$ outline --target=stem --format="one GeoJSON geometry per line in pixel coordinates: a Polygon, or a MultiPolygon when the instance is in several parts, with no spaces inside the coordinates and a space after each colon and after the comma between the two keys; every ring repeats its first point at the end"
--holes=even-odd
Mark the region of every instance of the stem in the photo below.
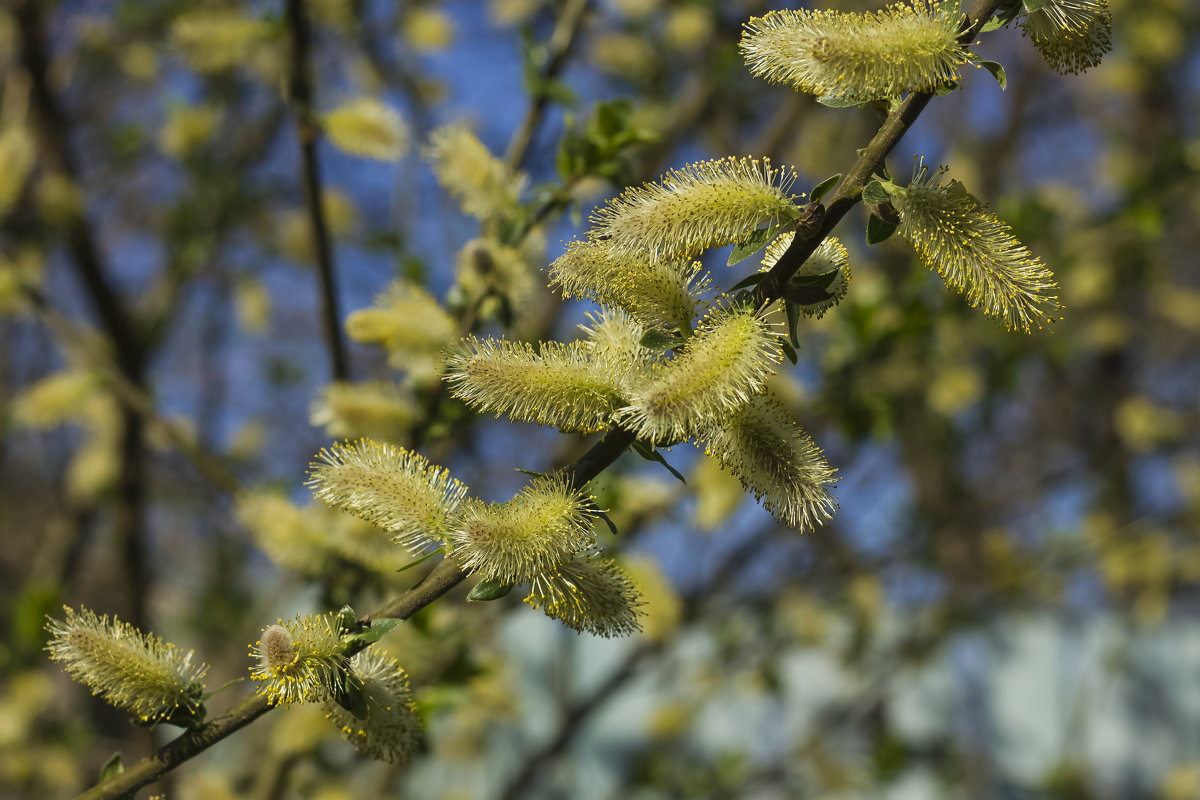
{"type": "MultiPolygon", "coordinates": [[[[560,72],[565,63],[587,7],[590,0],[569,0],[557,22],[549,40],[550,55],[540,76],[542,83],[552,79],[560,72]]],[[[549,103],[549,97],[545,91],[538,91],[527,110],[519,127],[511,139],[505,155],[505,161],[512,170],[518,169],[527,153],[535,131],[549,103]]]]}
{"type": "Polygon", "coordinates": [[[332,376],[336,381],[346,381],[349,375],[339,318],[334,256],[322,200],[323,196],[316,143],[319,132],[313,109],[310,55],[312,42],[311,31],[303,6],[303,0],[288,0],[286,7],[286,21],[291,33],[292,51],[290,82],[290,98],[294,112],[297,138],[301,148],[305,200],[317,263],[322,302],[323,325],[331,360],[332,376]]]}

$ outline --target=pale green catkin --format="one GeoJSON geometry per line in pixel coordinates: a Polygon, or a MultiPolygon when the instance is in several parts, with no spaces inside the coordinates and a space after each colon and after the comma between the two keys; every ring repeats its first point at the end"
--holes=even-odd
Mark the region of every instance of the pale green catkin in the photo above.
{"type": "Polygon", "coordinates": [[[710,426],[702,435],[706,454],[715,458],[750,491],[779,522],[794,528],[808,530],[832,517],[837,504],[830,491],[836,483],[836,470],[830,467],[822,451],[794,420],[779,402],[769,396],[759,396],[710,426]]]}
{"type": "Polygon", "coordinates": [[[957,181],[943,182],[945,168],[934,171],[921,166],[909,186],[891,200],[902,221],[897,231],[912,244],[924,264],[936,270],[950,287],[965,295],[970,304],[999,319],[1010,329],[1028,333],[1054,321],[1052,314],[1060,308],[1056,294],[1058,286],[1048,268],[1011,234],[1011,229],[994,215],[987,213],[978,201],[957,181]]]}
{"type": "Polygon", "coordinates": [[[342,652],[341,631],[337,613],[318,615],[300,615],[264,628],[258,641],[251,646],[250,653],[255,662],[250,669],[252,680],[257,682],[257,692],[274,705],[322,701],[341,691],[348,676],[349,660],[342,652]]]}
{"type": "Polygon", "coordinates": [[[423,738],[421,722],[409,687],[408,676],[395,660],[380,652],[375,647],[355,655],[350,661],[350,669],[360,685],[362,694],[366,702],[366,719],[360,719],[335,702],[327,700],[323,705],[326,715],[357,750],[367,756],[393,764],[406,764],[420,749],[423,738]]]}
{"type": "Polygon", "coordinates": [[[614,411],[623,404],[619,386],[621,376],[613,372],[610,365],[595,360],[584,342],[562,343],[551,341],[541,343],[538,350],[525,343],[470,336],[448,349],[444,357],[445,378],[453,394],[481,413],[503,414],[515,421],[525,421],[555,427],[565,432],[596,432],[607,427],[614,411]]]}
{"type": "Polygon", "coordinates": [[[891,98],[910,91],[932,91],[958,81],[960,67],[968,60],[968,51],[958,42],[961,14],[951,12],[932,0],[916,0],[889,5],[882,10],[862,13],[797,10],[774,11],[746,22],[740,49],[751,72],[770,81],[789,85],[806,94],[856,101],[891,98]]]}
{"type": "Polygon", "coordinates": [[[368,438],[353,442],[337,443],[318,454],[318,460],[311,465],[308,484],[316,498],[336,508],[349,512],[382,528],[390,534],[395,542],[417,556],[442,543],[442,537],[452,529],[452,520],[467,489],[442,468],[431,464],[419,454],[394,445],[377,443],[368,438]]]}
{"type": "Polygon", "coordinates": [[[157,722],[172,716],[179,708],[192,713],[199,707],[203,686],[200,682],[209,669],[205,663],[192,663],[193,651],[184,651],[152,634],[146,634],[129,624],[107,616],[99,616],[85,607],[78,613],[64,606],[65,620],[51,619],[45,625],[51,636],[46,648],[52,660],[59,662],[70,675],[114,706],[132,714],[145,723],[157,722]]]}
{"type": "Polygon", "coordinates": [[[798,212],[789,190],[796,177],[792,171],[773,168],[767,159],[729,158],[690,164],[669,172],[657,182],[630,188],[591,215],[590,241],[608,248],[615,255],[644,254],[652,258],[670,261],[689,258],[707,249],[740,241],[761,226],[783,219],[794,219],[798,212]]]}
{"type": "Polygon", "coordinates": [[[537,575],[596,546],[589,500],[560,477],[537,477],[509,502],[497,504],[471,500],[465,505],[459,524],[449,538],[454,548],[454,558],[463,568],[485,579],[515,585],[527,584],[537,575]]]}
{"type": "MultiPolygon", "coordinates": [[[[831,308],[837,305],[847,295],[851,274],[847,249],[835,236],[826,238],[804,262],[792,277],[791,282],[807,277],[827,274],[836,270],[837,274],[823,290],[830,298],[812,303],[799,303],[799,310],[806,316],[819,319],[831,308]]],[[[794,232],[789,231],[780,235],[769,244],[764,254],[762,271],[767,271],[777,263],[794,239],[794,232]]]]}
{"type": "Polygon", "coordinates": [[[1049,66],[1063,74],[1077,74],[1100,63],[1104,55],[1111,50],[1111,15],[1107,0],[1049,0],[1043,6],[1027,15],[1021,22],[1022,30],[1033,42],[1049,66]]]}
{"type": "Polygon", "coordinates": [[[549,616],[578,631],[605,637],[625,636],[640,631],[643,601],[639,591],[627,574],[613,561],[593,553],[583,553],[535,577],[525,602],[549,616]]]}
{"type": "Polygon", "coordinates": [[[640,437],[652,440],[680,441],[719,418],[733,412],[763,390],[767,379],[782,358],[778,335],[764,318],[747,305],[712,310],[675,358],[655,365],[649,373],[647,382],[634,390],[629,406],[621,409],[623,423],[640,437]]]}

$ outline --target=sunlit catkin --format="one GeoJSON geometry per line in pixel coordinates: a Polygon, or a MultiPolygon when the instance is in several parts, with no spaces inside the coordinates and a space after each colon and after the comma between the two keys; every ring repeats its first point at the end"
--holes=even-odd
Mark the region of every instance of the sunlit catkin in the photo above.
{"type": "Polygon", "coordinates": [[[257,691],[273,705],[284,705],[302,702],[320,702],[342,691],[348,674],[349,660],[343,653],[338,614],[297,616],[288,620],[280,620],[263,630],[258,641],[249,649],[254,662],[250,670],[252,680],[258,682],[257,691]]]}
{"type": "Polygon", "coordinates": [[[143,722],[158,722],[168,718],[181,723],[180,712],[186,717],[199,709],[204,687],[201,681],[209,667],[205,664],[192,662],[193,651],[185,652],[153,635],[143,633],[130,624],[83,609],[78,613],[64,606],[65,620],[50,619],[45,626],[51,636],[47,646],[51,659],[61,663],[65,671],[112,705],[130,713],[143,722]]]}
{"type": "Polygon", "coordinates": [[[464,212],[482,220],[509,216],[515,211],[527,180],[525,176],[512,171],[466,128],[453,125],[439,128],[431,134],[429,144],[424,152],[440,185],[452,196],[458,200],[464,212]]]}
{"type": "Polygon", "coordinates": [[[582,342],[561,343],[552,341],[542,342],[537,350],[527,343],[470,336],[448,349],[444,358],[445,378],[453,394],[481,413],[505,415],[511,419],[555,427],[565,432],[596,432],[607,426],[614,411],[622,405],[618,375],[591,356],[590,349],[582,342]]]}
{"type": "Polygon", "coordinates": [[[702,434],[706,454],[715,458],[782,523],[794,528],[808,530],[832,517],[837,502],[829,492],[836,483],[835,470],[829,466],[822,451],[796,423],[780,403],[769,396],[759,396],[718,421],[702,434]]]}
{"type": "Polygon", "coordinates": [[[613,561],[595,554],[584,553],[541,574],[533,580],[525,602],[549,616],[578,631],[605,637],[625,636],[641,630],[642,602],[640,592],[626,573],[613,561]]]}
{"type": "Polygon", "coordinates": [[[623,309],[640,322],[648,326],[663,326],[689,332],[703,293],[708,288],[708,278],[700,276],[700,263],[686,260],[679,262],[656,260],[643,253],[615,253],[603,243],[594,241],[575,241],[550,267],[550,284],[559,288],[564,296],[585,299],[623,309]]]}
{"type": "Polygon", "coordinates": [[[335,723],[346,739],[360,752],[373,758],[395,764],[407,763],[420,748],[423,734],[420,720],[409,686],[407,675],[395,660],[373,648],[359,653],[350,660],[351,671],[359,684],[366,703],[366,718],[361,719],[333,701],[327,700],[324,705],[326,717],[335,723]]]}
{"type": "Polygon", "coordinates": [[[646,383],[634,390],[629,406],[622,409],[623,423],[643,439],[674,442],[685,439],[697,430],[734,411],[761,391],[781,357],[778,335],[764,318],[747,305],[711,310],[677,357],[652,367],[646,383]]]}
{"type": "Polygon", "coordinates": [[[400,161],[406,153],[409,145],[409,135],[407,127],[398,113],[378,99],[363,97],[351,101],[325,114],[323,118],[324,129],[331,142],[341,150],[349,154],[386,162],[400,161]]]}
{"type": "Polygon", "coordinates": [[[1054,321],[1053,313],[1060,308],[1055,292],[1059,289],[1049,269],[1012,235],[1010,227],[990,213],[957,181],[943,182],[945,168],[933,171],[921,166],[908,188],[893,196],[892,203],[902,219],[898,232],[913,245],[923,263],[936,270],[950,287],[965,295],[970,304],[1003,321],[1006,327],[1028,333],[1054,321]]]}
{"type": "Polygon", "coordinates": [[[537,575],[593,547],[595,543],[589,500],[560,478],[538,477],[508,502],[498,504],[470,501],[466,503],[457,528],[448,538],[454,547],[454,559],[465,569],[483,578],[513,585],[528,583],[537,575]]]}
{"type": "MultiPolygon", "coordinates": [[[[836,237],[827,237],[803,263],[789,281],[789,294],[804,315],[819,319],[831,308],[838,304],[847,294],[850,281],[850,270],[847,250],[836,237]],[[816,276],[826,275],[837,271],[823,288],[809,288],[808,280],[816,276]]],[[[775,265],[794,240],[794,232],[789,231],[778,236],[766,249],[762,263],[764,272],[775,265]]]]}
{"type": "Polygon", "coordinates": [[[859,101],[896,97],[906,91],[931,91],[957,81],[960,66],[967,61],[968,52],[958,41],[961,16],[930,0],[915,0],[890,5],[879,11],[852,14],[834,11],[784,10],[751,19],[746,25],[740,48],[751,73],[771,81],[791,85],[800,91],[819,96],[859,101]]]}
{"type": "Polygon", "coordinates": [[[593,242],[609,248],[614,255],[646,254],[654,258],[668,260],[684,259],[710,248],[740,241],[760,226],[796,216],[797,210],[789,190],[796,177],[790,170],[773,168],[768,159],[730,158],[694,163],[667,173],[658,182],[630,188],[593,213],[590,237],[593,242]]]}
{"type": "Polygon", "coordinates": [[[1098,65],[1105,53],[1111,50],[1111,14],[1107,0],[1048,0],[1035,10],[1028,13],[1021,23],[1022,30],[1033,42],[1049,66],[1062,74],[1076,74],[1098,65]]]}
{"type": "Polygon", "coordinates": [[[453,520],[466,489],[443,468],[431,464],[419,454],[403,448],[366,439],[353,442],[337,443],[319,453],[316,461],[311,466],[308,484],[316,498],[334,507],[349,512],[382,528],[390,534],[395,542],[416,555],[441,544],[445,535],[452,529],[453,520]]]}

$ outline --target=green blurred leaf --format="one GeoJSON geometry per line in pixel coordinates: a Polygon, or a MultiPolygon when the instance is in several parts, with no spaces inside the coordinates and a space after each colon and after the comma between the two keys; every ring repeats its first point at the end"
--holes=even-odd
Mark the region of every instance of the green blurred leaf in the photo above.
{"type": "Polygon", "coordinates": [[[471,590],[467,598],[468,602],[484,602],[499,599],[509,594],[514,587],[510,584],[493,579],[485,579],[476,584],[471,590]]]}

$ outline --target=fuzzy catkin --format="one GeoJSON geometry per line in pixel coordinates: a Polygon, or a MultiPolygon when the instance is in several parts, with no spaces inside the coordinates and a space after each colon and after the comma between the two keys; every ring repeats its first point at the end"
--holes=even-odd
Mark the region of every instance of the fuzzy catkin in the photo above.
{"type": "Polygon", "coordinates": [[[465,569],[485,579],[515,585],[528,583],[537,575],[595,546],[595,538],[587,498],[572,488],[561,478],[537,477],[509,502],[497,504],[471,500],[465,505],[459,524],[448,538],[454,547],[454,559],[465,569]]]}
{"type": "Polygon", "coordinates": [[[534,577],[525,602],[549,616],[578,631],[605,637],[629,635],[640,630],[643,602],[639,591],[627,574],[613,561],[593,553],[583,553],[534,577]]]}
{"type": "Polygon", "coordinates": [[[1107,0],[1048,0],[1045,4],[1025,17],[1020,24],[1024,34],[1030,38],[1049,66],[1062,74],[1077,74],[1098,65],[1104,55],[1111,50],[1111,15],[1107,0]]]}
{"type": "Polygon", "coordinates": [[[774,11],[746,22],[740,48],[751,72],[772,82],[788,84],[807,94],[863,102],[875,99],[896,97],[906,91],[931,91],[958,81],[959,67],[967,61],[968,52],[958,41],[961,15],[949,12],[931,0],[913,0],[890,5],[879,11],[861,13],[797,10],[774,11]]]}
{"type": "Polygon", "coordinates": [[[764,318],[747,305],[712,310],[676,358],[655,365],[649,372],[647,382],[633,391],[629,405],[621,410],[623,423],[641,438],[662,441],[680,441],[717,419],[732,412],[763,390],[765,382],[781,359],[778,335],[764,318]]]}
{"type": "Polygon", "coordinates": [[[329,613],[320,615],[297,616],[288,620],[281,620],[263,629],[259,639],[249,650],[254,662],[250,670],[252,680],[257,682],[257,691],[273,705],[288,705],[293,703],[322,701],[341,691],[348,676],[349,660],[343,653],[340,626],[337,614],[329,613]]]}
{"type": "Polygon", "coordinates": [[[366,703],[366,719],[360,719],[335,702],[328,700],[324,703],[325,714],[338,728],[344,737],[360,752],[373,758],[395,764],[402,764],[411,760],[421,746],[423,735],[421,724],[405,672],[395,660],[380,652],[375,647],[355,655],[350,661],[350,669],[359,686],[366,703]]]}
{"type": "Polygon", "coordinates": [[[78,613],[64,606],[65,620],[50,619],[45,626],[51,635],[47,648],[51,659],[62,664],[65,671],[114,706],[135,715],[141,722],[157,722],[172,716],[180,708],[190,713],[199,709],[203,686],[200,682],[209,669],[205,663],[192,663],[193,651],[184,651],[154,635],[143,633],[132,625],[106,615],[99,617],[86,607],[78,613]]]}
{"type": "Polygon", "coordinates": [[[336,443],[318,454],[318,460],[311,465],[308,484],[316,498],[383,528],[399,544],[416,556],[442,543],[444,535],[452,529],[452,520],[467,489],[441,467],[431,464],[419,454],[394,445],[377,443],[369,439],[361,439],[355,442],[336,443]]]}
{"type": "Polygon", "coordinates": [[[768,396],[759,396],[709,427],[702,435],[706,454],[715,458],[750,491],[776,519],[790,527],[807,530],[831,518],[837,503],[829,491],[836,483],[836,470],[830,467],[821,450],[795,422],[779,402],[768,396]]]}
{"type": "Polygon", "coordinates": [[[708,287],[708,278],[700,276],[700,262],[657,260],[643,253],[615,253],[605,243],[596,241],[576,241],[550,266],[550,282],[561,289],[563,296],[591,300],[598,303],[623,309],[646,326],[662,326],[690,332],[702,295],[708,287]]]}
{"type": "Polygon", "coordinates": [[[1012,235],[1010,227],[990,213],[957,181],[943,182],[945,169],[933,170],[921,167],[909,186],[891,200],[902,221],[898,231],[915,249],[924,264],[936,270],[950,287],[964,295],[970,304],[999,319],[1010,329],[1028,333],[1054,321],[1052,313],[1060,308],[1055,291],[1059,288],[1049,269],[1012,235]]]}
{"type": "Polygon", "coordinates": [[[551,341],[543,342],[536,352],[530,344],[489,338],[481,340],[472,335],[447,350],[444,358],[445,378],[453,394],[481,413],[503,414],[515,421],[525,421],[555,427],[565,432],[595,432],[607,428],[613,412],[623,404],[619,386],[620,376],[592,357],[590,350],[583,342],[562,343],[551,341]]]}
{"type": "Polygon", "coordinates": [[[690,164],[680,169],[669,171],[657,182],[629,188],[591,215],[590,239],[616,255],[643,254],[654,259],[671,260],[686,259],[707,249],[740,241],[761,226],[783,219],[794,219],[798,212],[789,191],[796,177],[792,171],[772,167],[768,159],[738,158],[731,157],[690,164]]]}
{"type": "Polygon", "coordinates": [[[440,185],[459,202],[464,212],[481,220],[507,217],[515,212],[527,181],[525,175],[514,172],[502,161],[493,155],[482,142],[464,127],[452,125],[439,128],[431,134],[429,144],[424,152],[440,185]]]}
{"type": "MultiPolygon", "coordinates": [[[[829,299],[799,304],[800,311],[806,316],[819,319],[831,308],[838,304],[848,293],[851,274],[847,249],[836,237],[830,236],[823,240],[813,253],[805,260],[790,280],[827,274],[836,270],[837,274],[824,289],[829,299]]],[[[794,232],[789,231],[780,235],[768,245],[764,254],[762,271],[767,271],[777,263],[794,239],[794,232]]]]}

